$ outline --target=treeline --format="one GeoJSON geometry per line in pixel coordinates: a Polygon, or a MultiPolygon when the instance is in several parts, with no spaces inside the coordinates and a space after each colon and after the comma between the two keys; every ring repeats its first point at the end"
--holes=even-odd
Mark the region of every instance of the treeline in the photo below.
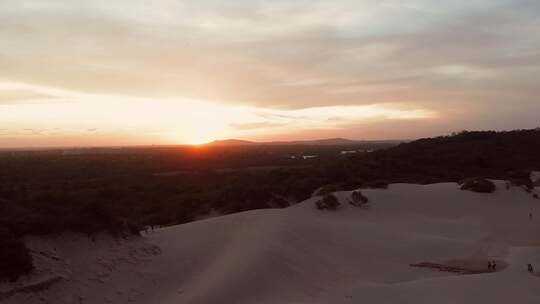
{"type": "Polygon", "coordinates": [[[359,177],[364,180],[383,179],[393,182],[428,183],[451,181],[457,181],[470,177],[483,177],[495,179],[513,179],[529,173],[531,170],[540,169],[540,129],[502,132],[489,131],[481,132],[471,132],[465,131],[453,135],[434,138],[422,139],[388,149],[378,151],[366,157],[356,157],[342,162],[342,166],[347,168],[345,174],[354,178],[359,177]]]}

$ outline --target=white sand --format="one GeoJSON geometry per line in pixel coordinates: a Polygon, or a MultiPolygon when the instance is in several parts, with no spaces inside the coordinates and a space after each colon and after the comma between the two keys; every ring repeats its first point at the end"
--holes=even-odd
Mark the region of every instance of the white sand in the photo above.
{"type": "MultiPolygon", "coordinates": [[[[490,195],[461,191],[452,183],[424,186],[399,184],[390,186],[389,190],[362,190],[372,203],[370,209],[360,209],[345,204],[337,211],[319,211],[314,208],[314,198],[286,209],[260,210],[225,216],[159,230],[140,239],[117,241],[102,236],[95,244],[82,236],[64,236],[48,240],[32,238],[28,240],[31,247],[46,254],[35,253],[41,273],[31,278],[62,276],[62,280],[39,292],[21,292],[0,301],[4,303],[281,303],[533,303],[540,303],[540,277],[529,274],[525,268],[530,262],[540,270],[540,202],[519,188],[505,189],[504,182],[497,182],[498,190],[490,195]],[[453,259],[500,260],[510,265],[496,273],[460,275],[410,267],[410,263],[427,262],[443,263],[453,259]],[[529,220],[529,212],[533,212],[533,220],[529,220]]],[[[338,196],[345,201],[351,192],[339,192],[338,196]]]]}

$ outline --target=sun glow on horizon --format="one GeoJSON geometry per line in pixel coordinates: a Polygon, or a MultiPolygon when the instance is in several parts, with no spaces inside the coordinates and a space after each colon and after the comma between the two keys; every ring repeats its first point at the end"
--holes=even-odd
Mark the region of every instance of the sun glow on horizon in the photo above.
{"type": "Polygon", "coordinates": [[[0,131],[0,145],[5,138],[19,138],[20,145],[37,139],[43,143],[61,141],[61,137],[96,139],[98,143],[115,145],[118,138],[126,137],[127,143],[180,144],[200,145],[217,139],[274,136],[278,137],[288,133],[314,129],[327,130],[338,130],[356,123],[378,121],[431,119],[437,117],[437,113],[426,109],[404,108],[398,104],[380,104],[356,106],[328,106],[297,109],[277,109],[249,106],[231,105],[185,98],[154,99],[122,96],[89,94],[21,83],[0,83],[0,92],[23,89],[47,98],[38,97],[26,99],[24,103],[1,105],[0,120],[5,124],[0,131]]]}

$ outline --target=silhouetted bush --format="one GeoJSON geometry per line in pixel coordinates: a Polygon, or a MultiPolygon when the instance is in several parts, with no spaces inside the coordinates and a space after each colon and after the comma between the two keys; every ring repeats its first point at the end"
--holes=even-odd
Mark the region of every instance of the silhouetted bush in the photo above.
{"type": "Polygon", "coordinates": [[[125,223],[126,229],[127,227],[126,232],[131,235],[140,235],[141,231],[145,230],[144,226],[132,222],[126,221],[125,223]]]}
{"type": "Polygon", "coordinates": [[[540,187],[540,178],[534,181],[533,182],[533,186],[536,187],[540,187]]]}
{"type": "Polygon", "coordinates": [[[289,201],[288,201],[283,198],[274,196],[270,201],[269,203],[270,207],[275,208],[284,208],[290,206],[290,205],[289,201]]]}
{"type": "Polygon", "coordinates": [[[531,179],[531,175],[529,171],[516,171],[509,173],[509,181],[512,186],[521,187],[527,191],[530,192],[534,189],[533,181],[531,179]]]}
{"type": "Polygon", "coordinates": [[[326,194],[322,199],[315,202],[317,209],[322,210],[336,210],[340,205],[340,203],[334,194],[326,194]]]}
{"type": "Polygon", "coordinates": [[[88,234],[92,234],[103,231],[111,233],[113,235],[117,236],[121,234],[128,234],[139,235],[143,228],[142,226],[121,218],[113,214],[113,212],[102,203],[94,202],[82,208],[78,214],[68,221],[67,226],[63,229],[70,231],[82,232],[88,234]]]}
{"type": "Polygon", "coordinates": [[[30,252],[21,239],[17,239],[11,234],[5,231],[0,231],[0,281],[4,280],[15,281],[22,275],[29,274],[33,269],[32,258],[30,252]]]}
{"type": "Polygon", "coordinates": [[[324,195],[339,191],[340,190],[339,187],[333,184],[329,184],[331,185],[326,185],[318,189],[318,191],[316,191],[315,195],[320,196],[324,196],[324,195]]]}
{"type": "Polygon", "coordinates": [[[492,182],[489,180],[481,178],[470,178],[464,180],[460,182],[461,186],[461,190],[465,190],[482,193],[491,193],[495,191],[496,189],[496,185],[492,182]]]}
{"type": "Polygon", "coordinates": [[[365,196],[359,191],[353,191],[351,195],[351,199],[352,199],[349,203],[354,206],[358,207],[362,207],[363,206],[369,202],[369,199],[365,196]]]}

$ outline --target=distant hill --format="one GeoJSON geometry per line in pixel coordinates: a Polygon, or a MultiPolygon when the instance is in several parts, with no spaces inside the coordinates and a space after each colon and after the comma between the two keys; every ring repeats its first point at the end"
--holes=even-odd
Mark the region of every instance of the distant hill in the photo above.
{"type": "Polygon", "coordinates": [[[310,140],[288,141],[282,141],[260,142],[256,142],[237,139],[216,140],[205,145],[212,146],[234,146],[257,145],[305,145],[326,146],[349,145],[357,144],[362,143],[391,143],[389,142],[398,143],[402,141],[396,141],[398,140],[378,141],[352,140],[343,138],[331,138],[327,139],[310,140]]]}
{"type": "Polygon", "coordinates": [[[256,142],[246,141],[247,140],[231,139],[228,139],[224,140],[216,140],[211,142],[205,145],[212,146],[235,146],[252,145],[257,144],[256,142]]]}
{"type": "Polygon", "coordinates": [[[352,140],[341,138],[332,138],[328,139],[311,140],[303,141],[281,142],[274,142],[273,144],[285,143],[286,144],[297,144],[318,145],[345,145],[356,144],[360,142],[361,141],[352,140]]]}

